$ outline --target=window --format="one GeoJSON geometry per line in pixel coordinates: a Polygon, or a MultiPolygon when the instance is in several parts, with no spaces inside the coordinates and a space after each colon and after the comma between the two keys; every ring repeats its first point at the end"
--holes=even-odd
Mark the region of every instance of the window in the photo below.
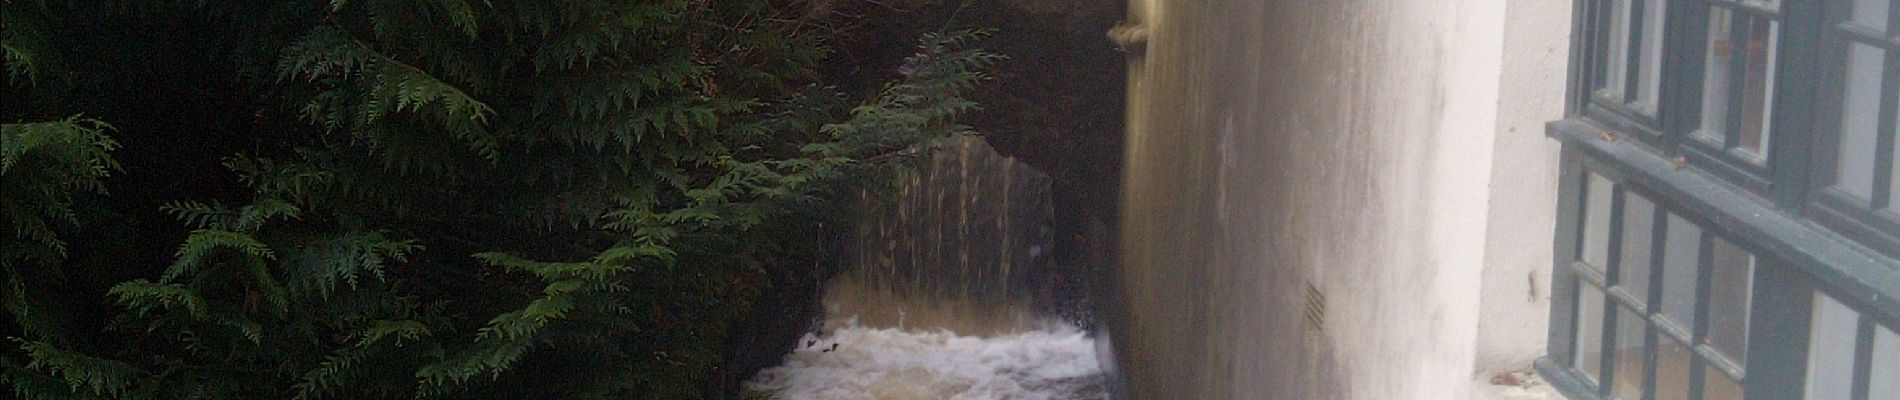
{"type": "Polygon", "coordinates": [[[1708,2],[1706,32],[1703,36],[1702,82],[1698,123],[1690,136],[1695,150],[1706,151],[1711,159],[1744,162],[1754,171],[1766,164],[1770,131],[1769,126],[1773,113],[1771,100],[1776,47],[1780,31],[1771,5],[1716,0],[1708,2]]]}
{"type": "Polygon", "coordinates": [[[1607,11],[1599,14],[1596,22],[1605,28],[1599,31],[1598,40],[1603,43],[1600,58],[1602,62],[1594,66],[1598,77],[1593,86],[1593,101],[1604,119],[1618,121],[1633,131],[1644,132],[1643,139],[1655,140],[1661,127],[1659,111],[1660,107],[1666,10],[1669,2],[1665,0],[1593,0],[1607,11]]]}
{"type": "Polygon", "coordinates": [[[1579,250],[1570,268],[1577,278],[1574,350],[1569,364],[1584,376],[1593,393],[1624,399],[1687,399],[1699,392],[1703,399],[1743,398],[1742,380],[1747,370],[1749,319],[1757,256],[1662,206],[1640,192],[1593,171],[1582,174],[1579,250]]]}
{"type": "Polygon", "coordinates": [[[1590,48],[1589,90],[1582,113],[1596,123],[1626,134],[1660,153],[1683,156],[1689,161],[1765,196],[1770,191],[1773,153],[1776,87],[1780,72],[1782,21],[1781,3],[1770,0],[1585,0],[1590,40],[1581,43],[1590,48]]]}
{"type": "Polygon", "coordinates": [[[1900,400],[1900,237],[1900,77],[1900,0],[1579,0],[1571,84],[1574,89],[1567,118],[1550,125],[1550,134],[1564,142],[1564,158],[1550,353],[1537,367],[1570,397],[1586,399],[1900,400]]]}
{"type": "Polygon", "coordinates": [[[1832,297],[1822,293],[1815,293],[1811,315],[1807,369],[1809,373],[1805,380],[1804,398],[1808,400],[1850,400],[1854,399],[1891,400],[1900,399],[1900,337],[1892,327],[1884,326],[1832,297]]]}
{"type": "Polygon", "coordinates": [[[1611,12],[1605,15],[1609,26],[1605,62],[1602,66],[1606,77],[1600,88],[1602,97],[1614,106],[1627,109],[1648,117],[1655,117],[1660,93],[1662,33],[1666,0],[1610,0],[1611,12]]]}
{"type": "Polygon", "coordinates": [[[1895,173],[1893,160],[1900,147],[1896,140],[1896,118],[1900,116],[1900,15],[1892,0],[1838,0],[1830,3],[1823,32],[1827,59],[1834,61],[1820,72],[1826,77],[1822,88],[1824,104],[1818,116],[1823,141],[1816,164],[1815,217],[1823,222],[1861,238],[1874,246],[1894,250],[1899,242],[1892,233],[1900,228],[1900,175],[1895,173]]]}

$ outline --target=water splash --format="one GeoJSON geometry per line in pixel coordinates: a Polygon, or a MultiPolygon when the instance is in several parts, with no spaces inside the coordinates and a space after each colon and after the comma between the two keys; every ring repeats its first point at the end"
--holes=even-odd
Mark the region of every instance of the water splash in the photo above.
{"type": "Polygon", "coordinates": [[[1051,302],[1055,294],[1058,276],[1044,250],[1051,244],[1050,178],[997,153],[978,138],[965,136],[938,143],[917,169],[904,172],[889,193],[861,192],[858,207],[864,215],[853,238],[853,262],[825,288],[823,303],[829,320],[801,340],[780,366],[761,371],[745,385],[752,398],[791,400],[1100,400],[1106,397],[1094,340],[1080,330],[1037,312],[1037,301],[1051,302]]]}
{"type": "Polygon", "coordinates": [[[748,390],[770,398],[788,400],[906,400],[915,399],[990,400],[1097,400],[1106,398],[1093,340],[1078,330],[1058,323],[1027,331],[985,337],[960,335],[947,330],[924,331],[908,329],[863,327],[851,321],[825,335],[808,334],[783,365],[763,371],[745,386],[748,390]]]}

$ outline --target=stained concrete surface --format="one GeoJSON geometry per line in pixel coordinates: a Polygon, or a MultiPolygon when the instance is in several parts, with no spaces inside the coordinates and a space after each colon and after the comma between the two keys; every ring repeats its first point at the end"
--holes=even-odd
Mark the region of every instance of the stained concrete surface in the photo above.
{"type": "Polygon", "coordinates": [[[1505,2],[1501,0],[1408,1],[1404,0],[1275,1],[1136,1],[1129,21],[1146,28],[1146,54],[1131,63],[1126,163],[1121,219],[1123,260],[1110,280],[1109,313],[1117,371],[1139,399],[1472,399],[1482,287],[1493,184],[1494,174],[1504,62],[1505,2]]]}

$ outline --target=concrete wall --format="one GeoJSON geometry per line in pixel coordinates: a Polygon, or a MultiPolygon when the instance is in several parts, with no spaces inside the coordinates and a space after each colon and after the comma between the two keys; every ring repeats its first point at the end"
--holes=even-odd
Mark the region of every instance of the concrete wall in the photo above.
{"type": "Polygon", "coordinates": [[[1480,373],[1527,369],[1531,361],[1545,353],[1557,187],[1559,143],[1542,135],[1544,123],[1562,117],[1573,2],[1550,0],[1514,0],[1507,5],[1496,137],[1493,148],[1489,211],[1476,366],[1480,373]]]}
{"type": "MultiPolygon", "coordinates": [[[[1500,156],[1508,148],[1540,147],[1541,135],[1524,127],[1513,100],[1516,69],[1505,69],[1506,3],[1502,0],[1165,1],[1135,0],[1130,19],[1146,28],[1147,52],[1131,66],[1128,151],[1122,216],[1123,262],[1113,278],[1110,310],[1117,366],[1136,396],[1148,399],[1469,399],[1478,356],[1481,299],[1489,269],[1510,274],[1547,267],[1548,253],[1539,263],[1517,264],[1537,254],[1487,253],[1487,248],[1518,245],[1496,234],[1548,237],[1548,227],[1505,227],[1504,216],[1548,217],[1549,198],[1511,198],[1520,175],[1493,167],[1554,168],[1555,155],[1500,156]]],[[[1498,301],[1498,307],[1522,312],[1532,307],[1498,301]]],[[[1530,338],[1542,342],[1542,323],[1536,323],[1530,338]]],[[[1561,90],[1561,78],[1538,83],[1561,90]]],[[[1515,356],[1527,345],[1497,350],[1515,356]]]]}

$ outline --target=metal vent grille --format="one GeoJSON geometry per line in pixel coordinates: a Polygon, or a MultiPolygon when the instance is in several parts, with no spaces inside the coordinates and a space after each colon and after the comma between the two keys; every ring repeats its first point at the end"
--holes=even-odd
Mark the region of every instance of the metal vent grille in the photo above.
{"type": "Polygon", "coordinates": [[[1326,316],[1326,300],[1323,294],[1313,285],[1310,282],[1305,285],[1305,315],[1308,331],[1315,335],[1323,333],[1326,316]]]}

